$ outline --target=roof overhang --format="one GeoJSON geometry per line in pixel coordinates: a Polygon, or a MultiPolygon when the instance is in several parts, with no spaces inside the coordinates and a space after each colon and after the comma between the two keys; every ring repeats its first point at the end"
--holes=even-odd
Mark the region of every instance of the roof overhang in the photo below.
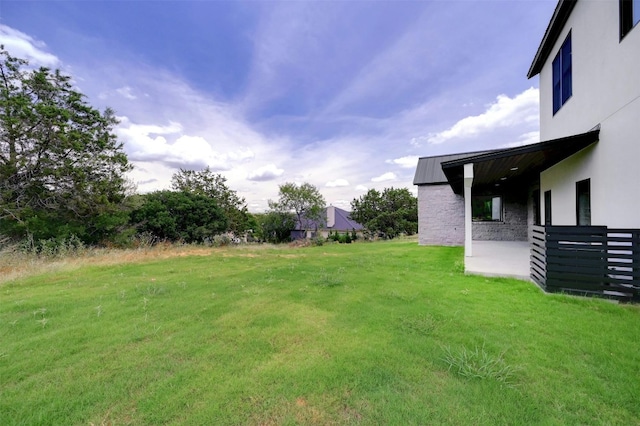
{"type": "Polygon", "coordinates": [[[531,78],[539,73],[542,69],[547,59],[551,53],[556,41],[560,36],[565,25],[577,1],[578,0],[559,0],[535,56],[526,77],[531,78]]]}
{"type": "Polygon", "coordinates": [[[493,189],[497,186],[513,185],[536,177],[540,173],[599,140],[599,127],[594,130],[580,134],[524,146],[495,151],[488,153],[442,163],[442,169],[453,191],[458,194],[463,193],[464,179],[464,164],[474,163],[474,171],[473,188],[481,190],[493,189]]]}

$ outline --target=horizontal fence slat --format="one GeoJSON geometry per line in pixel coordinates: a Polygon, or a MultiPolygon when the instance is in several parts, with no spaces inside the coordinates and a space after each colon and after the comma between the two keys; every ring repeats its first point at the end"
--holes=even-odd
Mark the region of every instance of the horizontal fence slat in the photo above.
{"type": "Polygon", "coordinates": [[[600,226],[579,227],[575,226],[535,226],[532,230],[532,242],[530,252],[530,278],[548,292],[572,292],[578,294],[598,295],[627,301],[631,300],[640,301],[640,229],[609,228],[600,226]]]}
{"type": "Polygon", "coordinates": [[[604,286],[600,283],[594,283],[583,281],[579,282],[562,280],[558,280],[547,277],[547,287],[564,288],[571,288],[576,290],[597,291],[604,291],[604,286]]]}

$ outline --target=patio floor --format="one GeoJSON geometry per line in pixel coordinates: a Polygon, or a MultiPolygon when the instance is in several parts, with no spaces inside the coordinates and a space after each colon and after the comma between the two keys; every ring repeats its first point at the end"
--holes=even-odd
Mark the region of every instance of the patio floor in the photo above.
{"type": "Polygon", "coordinates": [[[511,277],[531,281],[530,276],[530,243],[525,241],[473,241],[472,244],[473,257],[465,257],[465,273],[488,276],[505,277],[511,277]]]}

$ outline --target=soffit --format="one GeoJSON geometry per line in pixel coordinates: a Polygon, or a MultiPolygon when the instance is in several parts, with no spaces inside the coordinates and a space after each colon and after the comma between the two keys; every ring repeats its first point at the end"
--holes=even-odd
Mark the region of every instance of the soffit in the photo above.
{"type": "Polygon", "coordinates": [[[474,171],[473,188],[482,189],[492,188],[497,184],[501,186],[508,185],[527,180],[554,165],[592,144],[598,141],[599,135],[599,128],[589,132],[530,145],[496,151],[488,153],[442,163],[442,170],[455,193],[459,194],[463,193],[464,177],[464,164],[474,163],[474,171]]]}

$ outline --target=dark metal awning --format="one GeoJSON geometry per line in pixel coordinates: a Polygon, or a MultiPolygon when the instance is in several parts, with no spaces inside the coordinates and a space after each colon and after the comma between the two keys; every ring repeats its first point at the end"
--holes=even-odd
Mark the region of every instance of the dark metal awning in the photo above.
{"type": "Polygon", "coordinates": [[[557,139],[524,146],[495,151],[466,158],[443,162],[442,169],[450,185],[455,193],[462,194],[464,185],[464,164],[474,163],[474,173],[473,188],[486,188],[493,187],[497,184],[506,184],[518,181],[536,175],[592,144],[599,140],[599,128],[585,133],[557,139]]]}

